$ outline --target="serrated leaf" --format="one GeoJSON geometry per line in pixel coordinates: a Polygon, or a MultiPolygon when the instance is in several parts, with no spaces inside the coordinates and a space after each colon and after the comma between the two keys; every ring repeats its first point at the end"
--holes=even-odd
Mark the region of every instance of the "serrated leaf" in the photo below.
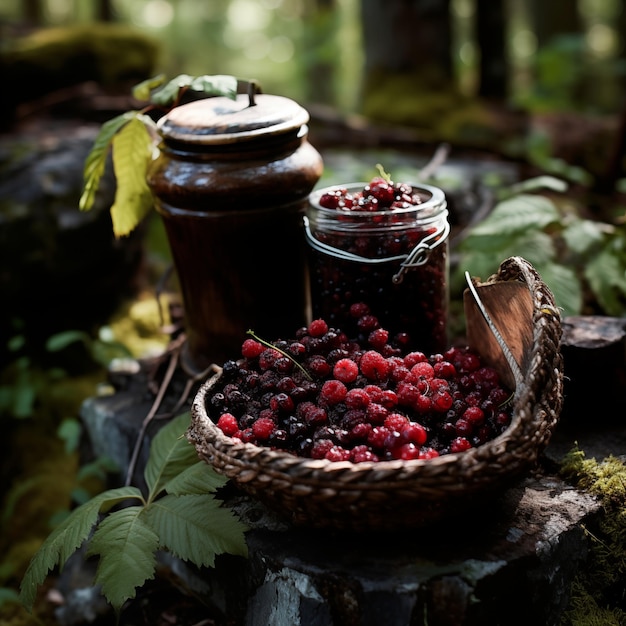
{"type": "Polygon", "coordinates": [[[88,555],[100,555],[94,583],[101,585],[103,594],[118,612],[126,600],[135,597],[136,589],[154,576],[156,561],[155,554],[159,544],[159,537],[143,518],[144,508],[135,506],[111,513],[98,527],[89,544],[88,555]]]}
{"type": "Polygon", "coordinates": [[[116,237],[128,236],[153,207],[153,200],[146,178],[147,169],[154,148],[152,136],[148,130],[145,120],[135,117],[129,121],[113,138],[113,163],[117,185],[115,200],[111,210],[114,233],[116,237]]]}
{"type": "Polygon", "coordinates": [[[84,187],[79,202],[79,209],[85,211],[90,210],[93,206],[100,182],[105,170],[107,158],[115,136],[129,121],[136,118],[139,113],[135,111],[130,111],[113,118],[102,125],[96,138],[93,146],[86,159],[83,171],[84,187]]]}
{"type": "Polygon", "coordinates": [[[546,197],[523,194],[498,203],[488,217],[471,229],[470,233],[473,238],[481,237],[490,238],[503,238],[515,234],[522,234],[530,230],[541,230],[550,224],[560,220],[559,212],[553,202],[546,197]]]}
{"type": "Polygon", "coordinates": [[[199,459],[195,449],[184,435],[190,423],[190,413],[186,412],[174,418],[157,432],[151,444],[149,458],[144,471],[144,476],[150,493],[149,497],[150,501],[163,490],[168,482],[189,467],[197,463],[199,459]]]}
{"type": "Polygon", "coordinates": [[[31,560],[21,583],[20,596],[22,603],[30,610],[34,603],[38,586],[43,582],[49,571],[58,565],[61,569],[67,560],[83,543],[88,537],[98,518],[99,513],[108,510],[113,506],[129,498],[141,498],[141,492],[136,487],[122,487],[104,492],[77,508],[60,524],[54,529],[31,560]]]}
{"type": "Polygon", "coordinates": [[[533,264],[543,281],[554,295],[555,303],[562,311],[562,315],[579,315],[581,311],[583,298],[581,284],[579,279],[575,272],[571,268],[561,265],[553,263],[542,264],[533,264]]]}
{"type": "Polygon", "coordinates": [[[160,546],[183,560],[190,561],[196,565],[212,567],[216,555],[223,553],[247,556],[247,547],[244,534],[247,528],[229,509],[220,507],[221,502],[206,494],[202,495],[194,494],[177,496],[167,495],[151,503],[146,510],[146,515],[150,525],[160,537],[160,546]]]}
{"type": "Polygon", "coordinates": [[[229,481],[226,477],[217,473],[212,467],[203,461],[199,461],[171,479],[163,486],[166,492],[173,495],[198,494],[203,494],[214,492],[229,481]]]}
{"type": "Polygon", "coordinates": [[[152,102],[160,106],[170,106],[178,100],[181,89],[186,87],[205,94],[207,96],[223,96],[236,100],[238,79],[233,76],[223,75],[204,75],[195,77],[185,74],[181,74],[168,82],[166,85],[152,96],[152,102]]]}
{"type": "Polygon", "coordinates": [[[149,101],[153,90],[156,89],[165,83],[166,77],[163,73],[159,75],[150,78],[141,82],[133,87],[132,92],[133,97],[138,100],[149,101]]]}
{"type": "Polygon", "coordinates": [[[611,246],[606,246],[590,259],[585,268],[584,273],[595,296],[607,315],[621,317],[626,314],[626,267],[623,259],[617,255],[611,246]]]}

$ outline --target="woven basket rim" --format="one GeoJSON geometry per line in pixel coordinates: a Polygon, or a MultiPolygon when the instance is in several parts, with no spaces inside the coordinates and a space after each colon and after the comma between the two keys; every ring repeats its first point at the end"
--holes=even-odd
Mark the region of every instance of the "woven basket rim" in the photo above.
{"type": "Polygon", "coordinates": [[[515,458],[515,442],[522,438],[534,437],[542,424],[545,431],[537,446],[537,452],[546,445],[560,413],[562,365],[559,350],[561,331],[561,317],[550,291],[529,262],[521,257],[510,257],[501,264],[499,270],[483,284],[507,280],[519,280],[527,285],[533,299],[533,343],[526,373],[531,374],[531,384],[524,383],[515,393],[511,423],[503,433],[479,446],[458,453],[450,453],[429,459],[367,461],[363,462],[317,460],[245,442],[226,436],[208,416],[204,399],[219,379],[219,372],[201,385],[192,403],[192,423],[188,432],[189,439],[197,445],[209,443],[232,458],[263,466],[264,471],[278,463],[280,469],[271,469],[277,473],[293,474],[300,483],[320,484],[320,476],[330,480],[334,478],[348,483],[369,482],[368,475],[375,471],[377,476],[394,475],[394,482],[407,478],[413,479],[423,473],[434,474],[453,471],[462,482],[464,476],[471,474],[471,469],[497,459],[507,452],[512,455],[511,470],[517,465],[526,465],[533,460],[523,456],[515,458]],[[540,398],[551,390],[556,393],[547,410],[537,405],[540,398]],[[307,478],[311,471],[314,477],[307,478]]]}

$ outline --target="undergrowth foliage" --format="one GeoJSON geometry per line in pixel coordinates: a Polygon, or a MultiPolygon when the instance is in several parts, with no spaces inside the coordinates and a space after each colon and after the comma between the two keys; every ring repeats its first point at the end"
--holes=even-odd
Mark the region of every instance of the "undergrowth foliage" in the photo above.
{"type": "Polygon", "coordinates": [[[149,459],[144,472],[148,493],[145,497],[137,487],[127,486],[108,490],[96,496],[76,509],[51,533],[31,560],[21,584],[20,600],[27,609],[32,610],[39,586],[56,566],[62,569],[69,557],[87,541],[87,556],[98,556],[99,562],[94,583],[101,586],[103,594],[118,613],[127,600],[135,597],[136,590],[155,575],[157,550],[164,550],[199,567],[213,567],[216,555],[226,553],[247,557],[246,526],[215,496],[215,492],[227,482],[226,478],[218,474],[207,464],[199,459],[194,448],[184,436],[190,421],[189,412],[175,418],[159,430],[151,445],[149,459]]]}
{"type": "Polygon", "coordinates": [[[604,314],[619,317],[626,315],[626,230],[623,222],[613,224],[582,217],[563,193],[567,188],[564,182],[549,176],[542,176],[522,182],[510,189],[505,197],[500,198],[488,216],[470,228],[459,245],[460,259],[457,274],[451,277],[457,287],[464,284],[464,271],[469,271],[471,275],[487,277],[496,271],[498,259],[521,255],[531,263],[549,286],[564,315],[578,315],[585,312],[586,300],[593,299],[604,314]],[[543,187],[549,191],[547,195],[538,193],[543,187]]]}

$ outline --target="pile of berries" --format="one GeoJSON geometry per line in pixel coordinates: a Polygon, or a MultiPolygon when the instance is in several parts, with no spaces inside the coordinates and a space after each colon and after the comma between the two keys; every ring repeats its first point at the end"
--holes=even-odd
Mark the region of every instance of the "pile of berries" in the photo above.
{"type": "MultiPolygon", "coordinates": [[[[362,190],[351,193],[345,188],[338,188],[327,192],[321,195],[319,201],[320,206],[330,209],[371,212],[376,211],[387,211],[391,209],[404,209],[413,207],[422,203],[422,198],[415,192],[409,183],[395,183],[381,176],[374,177],[362,190]]],[[[392,220],[398,219],[393,216],[392,220]]]]}
{"type": "Polygon", "coordinates": [[[427,355],[416,351],[406,352],[390,343],[387,331],[379,325],[372,329],[364,346],[350,339],[340,330],[330,328],[324,319],[315,319],[309,325],[298,330],[293,340],[280,340],[270,344],[253,336],[242,342],[242,359],[224,363],[218,389],[208,396],[207,413],[225,435],[308,458],[358,462],[398,459],[427,459],[481,445],[504,431],[511,422],[510,392],[500,384],[497,371],[481,363],[478,355],[469,349],[453,347],[442,354],[427,355]]]}

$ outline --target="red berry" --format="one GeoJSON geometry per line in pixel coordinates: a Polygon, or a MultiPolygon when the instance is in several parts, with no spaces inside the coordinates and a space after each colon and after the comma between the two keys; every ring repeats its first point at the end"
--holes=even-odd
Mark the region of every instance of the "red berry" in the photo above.
{"type": "Polygon", "coordinates": [[[434,364],[434,375],[439,378],[450,379],[456,377],[456,369],[453,364],[448,361],[442,361],[434,364]]]}
{"type": "Polygon", "coordinates": [[[360,302],[359,303],[355,303],[350,306],[349,312],[351,317],[358,319],[365,315],[369,314],[370,310],[368,305],[364,303],[360,302]]]}
{"type": "Polygon", "coordinates": [[[319,395],[320,402],[330,406],[335,405],[344,400],[348,390],[344,383],[338,380],[332,379],[324,382],[320,391],[320,397],[319,395]]]}
{"type": "Polygon", "coordinates": [[[455,453],[458,452],[462,452],[472,447],[470,443],[466,438],[462,437],[457,437],[451,442],[450,447],[451,452],[455,453]]]}
{"type": "Polygon", "coordinates": [[[329,449],[325,456],[326,459],[332,461],[350,461],[350,451],[338,445],[335,445],[329,449]]]}
{"type": "Polygon", "coordinates": [[[388,341],[389,335],[388,331],[382,328],[377,328],[370,333],[368,337],[368,343],[374,348],[381,351],[388,341]]]}
{"type": "Polygon", "coordinates": [[[428,360],[425,354],[417,351],[413,351],[404,356],[404,362],[405,366],[409,369],[413,367],[416,363],[424,362],[428,360]]]}
{"type": "Polygon", "coordinates": [[[239,429],[239,426],[236,417],[230,413],[223,413],[219,418],[217,424],[218,428],[220,428],[225,435],[230,436],[234,435],[239,429]]]}
{"type": "Polygon", "coordinates": [[[409,424],[409,419],[404,415],[397,413],[391,413],[385,420],[384,425],[388,430],[393,431],[402,432],[409,424]]]}
{"type": "Polygon", "coordinates": [[[378,352],[371,350],[366,352],[361,356],[360,365],[361,373],[370,380],[383,381],[387,379],[390,368],[389,364],[385,358],[378,352]]]}
{"type": "Polygon", "coordinates": [[[425,428],[421,424],[414,422],[410,422],[402,431],[403,438],[415,444],[420,447],[424,445],[427,439],[427,433],[425,428]]]}
{"type": "Polygon", "coordinates": [[[244,358],[252,359],[257,357],[266,349],[263,345],[257,341],[251,338],[247,338],[242,344],[241,353],[244,358]]]}
{"type": "Polygon", "coordinates": [[[419,362],[411,367],[410,372],[413,376],[417,377],[421,377],[427,379],[432,379],[434,376],[434,370],[433,366],[429,363],[424,361],[425,362],[419,362]]]}
{"type": "Polygon", "coordinates": [[[347,358],[343,358],[336,362],[333,368],[333,375],[336,379],[346,383],[354,382],[358,376],[359,371],[357,365],[354,360],[347,358]]]}
{"type": "Polygon", "coordinates": [[[348,408],[353,409],[358,409],[365,408],[369,405],[371,401],[370,397],[365,390],[359,388],[355,388],[347,391],[345,398],[345,403],[348,408]]]}
{"type": "Polygon", "coordinates": [[[420,458],[420,448],[413,443],[409,442],[404,444],[393,450],[392,455],[393,453],[394,458],[398,458],[404,460],[412,460],[420,458]]]}
{"type": "Polygon", "coordinates": [[[311,321],[308,326],[308,332],[310,336],[315,337],[321,337],[328,332],[328,326],[326,322],[322,319],[317,319],[311,321]]]}
{"type": "Polygon", "coordinates": [[[463,418],[475,425],[483,424],[485,417],[483,410],[477,406],[470,406],[465,410],[463,414],[463,418]]]}
{"type": "Polygon", "coordinates": [[[274,421],[268,418],[258,418],[252,426],[252,431],[256,439],[260,441],[265,441],[269,438],[273,431],[275,427],[274,421]]]}

